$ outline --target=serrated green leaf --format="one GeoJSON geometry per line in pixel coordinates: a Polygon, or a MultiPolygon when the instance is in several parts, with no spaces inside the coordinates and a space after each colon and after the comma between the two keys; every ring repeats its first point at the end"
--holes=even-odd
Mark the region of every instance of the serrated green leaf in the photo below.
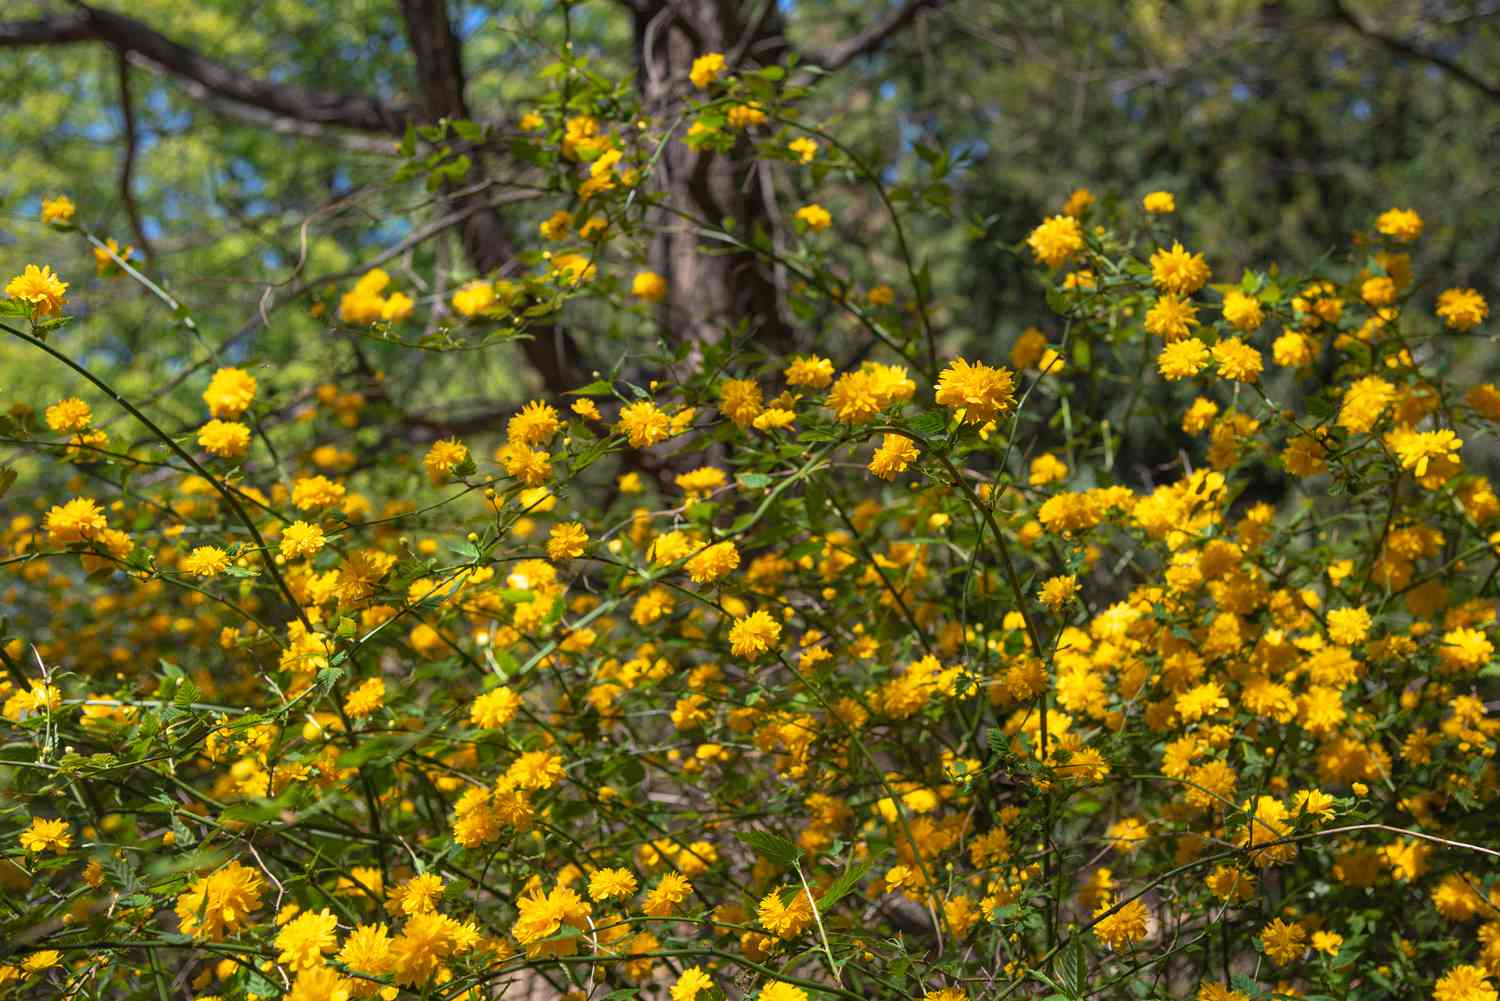
{"type": "Polygon", "coordinates": [[[757,854],[769,861],[784,867],[792,865],[801,855],[800,849],[792,842],[777,835],[767,832],[751,830],[743,832],[736,832],[734,836],[757,854]]]}
{"type": "Polygon", "coordinates": [[[858,883],[873,867],[873,863],[868,861],[847,869],[834,880],[817,902],[820,912],[826,912],[843,897],[853,890],[858,883]]]}

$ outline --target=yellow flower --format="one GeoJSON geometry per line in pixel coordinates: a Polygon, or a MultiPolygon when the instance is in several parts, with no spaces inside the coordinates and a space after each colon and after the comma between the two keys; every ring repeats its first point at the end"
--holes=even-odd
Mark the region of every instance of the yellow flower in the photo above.
{"type": "Polygon", "coordinates": [[[1086,187],[1081,187],[1073,191],[1066,200],[1061,211],[1066,215],[1072,217],[1081,217],[1096,200],[1092,192],[1086,187]]]}
{"type": "Polygon", "coordinates": [[[510,418],[507,424],[507,438],[513,443],[529,446],[539,445],[546,441],[562,427],[562,421],[556,409],[540,400],[534,400],[526,404],[523,408],[510,418]]]}
{"type": "Polygon", "coordinates": [[[631,289],[633,296],[648,302],[657,303],[664,300],[668,292],[668,286],[666,280],[660,275],[652,271],[641,271],[634,276],[631,289]]]}
{"type": "Polygon", "coordinates": [[[575,286],[583,282],[591,281],[595,277],[597,270],[593,262],[585,255],[574,253],[558,254],[550,259],[554,276],[569,286],[575,286]]]}
{"type": "Polygon", "coordinates": [[[30,828],[19,835],[19,842],[24,850],[29,853],[40,853],[50,848],[55,854],[62,854],[72,845],[72,836],[66,821],[57,819],[34,818],[30,828]]]}
{"type": "Polygon", "coordinates": [[[1196,318],[1197,306],[1190,301],[1171,294],[1164,294],[1159,296],[1147,312],[1144,322],[1145,330],[1162,337],[1168,341],[1174,341],[1188,336],[1192,328],[1198,326],[1199,322],[1196,318]]]}
{"type": "Polygon", "coordinates": [[[636,878],[629,870],[622,868],[607,868],[597,870],[591,875],[588,888],[589,896],[596,901],[602,901],[634,894],[638,884],[636,878]]]}
{"type": "Polygon", "coordinates": [[[834,369],[830,359],[815,356],[795,356],[783,373],[789,386],[805,386],[812,389],[824,389],[832,383],[834,375],[834,369]]]}
{"type": "Polygon", "coordinates": [[[554,560],[572,559],[582,555],[587,547],[589,539],[588,534],[583,525],[577,522],[564,522],[556,525],[551,529],[547,546],[547,555],[554,560]]]}
{"type": "Polygon", "coordinates": [[[1261,932],[1259,938],[1263,948],[1269,958],[1278,965],[1286,965],[1301,957],[1306,947],[1307,936],[1306,929],[1299,923],[1288,924],[1278,917],[1264,927],[1261,932]]]}
{"type": "Polygon", "coordinates": [[[758,385],[753,380],[726,379],[719,385],[720,411],[730,418],[738,427],[752,426],[755,419],[763,410],[763,395],[758,385]]]}
{"type": "Polygon", "coordinates": [[[525,752],[513,762],[506,773],[506,779],[519,789],[526,790],[542,790],[549,789],[562,779],[565,773],[561,756],[544,751],[525,752]]]}
{"type": "Polygon", "coordinates": [[[685,567],[692,581],[699,584],[712,583],[737,568],[740,563],[740,555],[732,541],[723,541],[702,550],[687,560],[685,567]]]}
{"type": "Polygon", "coordinates": [[[689,881],[677,873],[666,873],[647,895],[642,903],[642,912],[648,916],[663,917],[671,914],[677,905],[691,894],[692,887],[689,881]]]}
{"type": "Polygon", "coordinates": [[[809,163],[816,158],[819,148],[818,143],[810,138],[802,137],[793,140],[788,143],[788,149],[798,157],[800,163],[805,164],[809,163]]]}
{"type": "Polygon", "coordinates": [[[254,401],[257,390],[257,382],[253,376],[239,368],[223,367],[215,372],[201,397],[214,418],[237,418],[247,410],[254,401]]]}
{"type": "Polygon", "coordinates": [[[65,302],[65,294],[69,286],[47,266],[27,265],[21,274],[11,279],[4,289],[8,298],[32,304],[34,316],[59,315],[65,302]]]}
{"type": "Polygon", "coordinates": [[[1164,191],[1154,191],[1144,196],[1142,203],[1144,210],[1148,213],[1157,215],[1175,213],[1175,198],[1172,192],[1164,191]]]}
{"type": "Polygon", "coordinates": [[[1327,615],[1327,621],[1329,637],[1336,643],[1346,646],[1352,646],[1362,642],[1368,634],[1371,626],[1371,618],[1367,609],[1360,607],[1352,607],[1330,610],[1327,615]]]}
{"type": "Polygon", "coordinates": [[[501,686],[477,697],[472,704],[469,717],[471,722],[484,729],[498,729],[514,718],[521,704],[519,696],[510,688],[501,686]]]}
{"type": "Polygon", "coordinates": [[[758,996],[758,1001],[808,1001],[808,994],[803,990],[785,982],[775,981],[763,987],[758,996]]]}
{"type": "Polygon", "coordinates": [[[219,941],[238,930],[261,905],[260,895],[265,884],[258,872],[234,860],[207,876],[198,880],[176,900],[175,910],[179,918],[182,933],[201,941],[219,941]]]}
{"type": "Polygon", "coordinates": [[[1273,343],[1273,357],[1276,363],[1284,367],[1304,367],[1311,364],[1314,358],[1312,345],[1307,336],[1299,332],[1288,330],[1279,335],[1273,343]]]}
{"type": "Polygon", "coordinates": [[[813,203],[798,209],[795,215],[796,220],[802,223],[810,230],[819,231],[826,229],[831,225],[832,219],[831,214],[820,205],[813,203]]]}
{"type": "Polygon", "coordinates": [[[752,425],[756,430],[769,431],[791,427],[795,422],[797,416],[795,411],[776,407],[772,407],[763,411],[754,418],[752,425]]]}
{"type": "Polygon", "coordinates": [[[1415,240],[1422,234],[1423,222],[1417,211],[1407,209],[1391,208],[1377,217],[1376,228],[1381,234],[1401,243],[1407,243],[1415,240]]]}
{"type": "Polygon", "coordinates": [[[574,222],[574,215],[566,210],[559,209],[551,214],[547,219],[540,223],[538,228],[541,235],[546,239],[553,241],[561,240],[568,236],[574,222]]]}
{"type": "Polygon", "coordinates": [[[45,412],[45,420],[52,430],[65,433],[79,432],[87,428],[92,419],[91,409],[87,403],[77,398],[66,398],[47,408],[45,412]]]}
{"type": "Polygon", "coordinates": [[[1488,664],[1494,653],[1494,647],[1484,632],[1473,628],[1461,627],[1444,633],[1439,654],[1445,664],[1452,669],[1476,671],[1488,664]]]}
{"type": "Polygon", "coordinates": [[[42,224],[65,223],[71,221],[75,213],[75,205],[69,197],[64,194],[51,199],[44,199],[41,204],[41,220],[42,224]]]}
{"type": "Polygon", "coordinates": [[[1201,254],[1190,254],[1177,241],[1168,249],[1158,249],[1150,259],[1153,282],[1158,288],[1179,295],[1190,295],[1204,286],[1210,277],[1210,270],[1201,254]]]}
{"type": "Polygon", "coordinates": [[[1207,682],[1193,688],[1177,697],[1174,708],[1185,722],[1193,722],[1206,717],[1211,717],[1220,710],[1229,708],[1229,702],[1217,682],[1207,682]]]}
{"type": "Polygon", "coordinates": [[[279,951],[278,962],[298,971],[315,969],[324,965],[323,953],[332,952],[336,944],[336,917],[329,909],[325,908],[319,912],[308,911],[301,914],[283,927],[275,939],[275,946],[279,951]]]}
{"type": "Polygon", "coordinates": [[[55,544],[67,544],[85,541],[95,538],[107,529],[107,523],[104,513],[92,498],[75,498],[61,505],[50,508],[44,519],[44,527],[48,535],[48,542],[55,544]]]}
{"type": "Polygon", "coordinates": [[[249,447],[251,433],[249,427],[239,422],[212,419],[200,428],[197,435],[198,444],[211,454],[223,458],[236,458],[244,455],[249,447]]]}
{"type": "Polygon", "coordinates": [[[874,453],[868,465],[869,471],[882,479],[891,480],[904,471],[919,458],[919,450],[907,437],[899,434],[885,433],[879,448],[874,453]]]}
{"type": "Polygon", "coordinates": [[[626,434],[631,447],[642,448],[660,443],[669,437],[671,424],[668,416],[650,401],[644,400],[624,406],[621,410],[616,430],[626,434]]]}
{"type": "Polygon", "coordinates": [[[345,712],[351,717],[357,719],[371,715],[383,706],[387,688],[381,678],[371,678],[364,681],[350,692],[345,701],[345,712]]]}
{"type": "Polygon", "coordinates": [[[494,287],[489,281],[475,280],[464,285],[454,292],[451,298],[451,303],[454,310],[464,317],[474,317],[491,307],[497,301],[494,287]]]}
{"type": "MultiPolygon", "coordinates": [[[[386,925],[382,923],[371,925],[360,924],[351,932],[337,955],[337,960],[352,972],[370,977],[377,977],[390,973],[393,962],[392,942],[386,925]]],[[[358,997],[370,996],[380,990],[380,985],[362,976],[348,981],[352,995],[358,997]]]]}
{"type": "Polygon", "coordinates": [[[1478,966],[1467,964],[1461,964],[1450,970],[1436,982],[1433,994],[1434,1001],[1497,1001],[1497,991],[1490,985],[1486,970],[1478,966]]]}
{"type": "Polygon", "coordinates": [[[326,539],[320,526],[298,519],[283,530],[279,548],[280,555],[287,559],[315,556],[325,545],[326,539]]]}
{"type": "Polygon", "coordinates": [[[670,995],[673,1001],[696,1001],[699,994],[712,988],[714,981],[698,966],[693,966],[684,970],[670,989],[670,995]]]}
{"type": "Polygon", "coordinates": [[[1487,302],[1475,289],[1450,288],[1441,293],[1438,298],[1436,312],[1448,328],[1461,332],[1469,330],[1486,320],[1489,314],[1487,302]]]}
{"type": "Polygon", "coordinates": [[[1079,590],[1075,575],[1063,575],[1050,578],[1043,584],[1039,594],[1039,600],[1046,606],[1056,611],[1073,599],[1079,590]]]}
{"type": "Polygon", "coordinates": [[[1037,487],[1064,481],[1069,475],[1069,466],[1051,453],[1047,452],[1039,456],[1030,463],[1027,482],[1030,486],[1037,487]]]}
{"type": "Polygon", "coordinates": [[[92,251],[95,261],[97,274],[102,277],[117,277],[123,273],[116,261],[127,262],[132,258],[134,250],[133,246],[127,246],[122,249],[114,238],[107,238],[104,247],[95,246],[92,251]]]}
{"type": "Polygon", "coordinates": [[[1398,290],[1393,279],[1387,276],[1376,276],[1365,280],[1362,284],[1360,294],[1363,301],[1368,305],[1375,307],[1387,306],[1394,302],[1397,297],[1398,290]]]}
{"type": "MultiPolygon", "coordinates": [[[[1095,934],[1109,949],[1114,950],[1145,938],[1147,934],[1149,913],[1139,900],[1132,900],[1117,911],[1099,921],[1093,928],[1095,934]]],[[[1111,904],[1106,900],[1101,902],[1095,913],[1096,917],[1109,911],[1111,904]]]]}
{"type": "Polygon", "coordinates": [[[226,550],[212,546],[198,546],[181,561],[180,567],[184,572],[206,577],[214,576],[224,571],[231,564],[226,550]]]}
{"type": "Polygon", "coordinates": [[[1396,397],[1395,387],[1377,376],[1367,376],[1354,382],[1345,389],[1337,422],[1339,426],[1353,433],[1369,431],[1380,418],[1386,408],[1396,397]]]}
{"type": "Polygon", "coordinates": [[[1240,330],[1247,333],[1257,329],[1264,321],[1264,314],[1258,300],[1254,297],[1238,291],[1231,291],[1225,297],[1222,307],[1222,311],[1225,321],[1240,330]]]}
{"type": "Polygon", "coordinates": [[[813,924],[812,908],[806,892],[799,887],[790,889],[782,888],[774,889],[760,900],[757,910],[758,922],[770,932],[785,940],[793,939],[813,924]]]}
{"type": "Polygon", "coordinates": [[[346,491],[342,485],[320,474],[315,476],[299,478],[293,482],[291,498],[293,505],[303,511],[325,508],[337,503],[343,499],[346,491]]]}
{"type": "Polygon", "coordinates": [[[454,439],[443,439],[433,443],[422,461],[433,486],[441,485],[449,481],[455,471],[464,465],[469,459],[469,451],[466,445],[454,439]]]}
{"type": "Polygon", "coordinates": [[[390,322],[398,322],[410,316],[415,307],[415,302],[411,297],[401,292],[395,292],[386,299],[381,311],[381,319],[390,322]]]}
{"type": "Polygon", "coordinates": [[[1106,831],[1106,838],[1110,840],[1115,850],[1125,854],[1133,853],[1143,845],[1148,837],[1148,829],[1137,817],[1127,817],[1110,825],[1106,831]]]}
{"type": "Polygon", "coordinates": [[[1211,351],[1221,377],[1235,381],[1251,383],[1258,381],[1263,368],[1262,356],[1257,349],[1237,338],[1228,338],[1217,343],[1211,351]]]}
{"type": "Polygon", "coordinates": [[[1157,358],[1158,368],[1163,377],[1169,381],[1175,381],[1197,375],[1210,361],[1210,349],[1197,339],[1189,337],[1167,343],[1157,358]]]}
{"type": "Polygon", "coordinates": [[[1027,240],[1028,245],[1038,260],[1049,267],[1055,268],[1067,262],[1084,247],[1083,233],[1077,219],[1067,215],[1058,215],[1046,219],[1032,231],[1027,240]]]}
{"type": "Polygon", "coordinates": [[[1456,459],[1456,454],[1464,443],[1452,430],[1446,429],[1424,432],[1416,432],[1399,429],[1387,436],[1387,441],[1400,460],[1402,468],[1411,470],[1418,479],[1427,476],[1430,464],[1435,463],[1441,464],[1456,459]]]}
{"type": "Polygon", "coordinates": [[[727,114],[727,123],[730,128],[742,130],[764,123],[767,119],[767,115],[758,103],[751,102],[746,104],[738,104],[729,108],[727,114]]]}
{"type": "Polygon", "coordinates": [[[781,633],[782,626],[764,610],[758,610],[736,620],[730,631],[729,637],[732,651],[735,656],[751,660],[757,659],[763,654],[773,649],[781,633]]]}
{"type": "Polygon", "coordinates": [[[723,75],[727,67],[725,56],[719,52],[709,52],[695,58],[690,67],[689,77],[694,86],[700,90],[708,88],[723,75]]]}
{"type": "Polygon", "coordinates": [[[937,403],[956,411],[965,423],[985,424],[1010,411],[1014,403],[1014,378],[1007,369],[991,367],[981,362],[972,364],[959,357],[947,366],[940,375],[935,397],[937,403]]]}

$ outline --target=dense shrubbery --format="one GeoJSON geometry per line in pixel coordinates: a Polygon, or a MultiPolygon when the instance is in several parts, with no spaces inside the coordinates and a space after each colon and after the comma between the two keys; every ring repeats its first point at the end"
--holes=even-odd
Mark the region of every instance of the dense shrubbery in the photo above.
{"type": "MultiPolygon", "coordinates": [[[[1392,209],[1338,257],[1300,275],[1272,268],[1216,285],[1209,261],[1173,242],[1171,194],[1123,206],[1079,192],[1017,247],[1038,264],[1053,333],[1029,330],[1005,358],[947,358],[925,274],[910,258],[884,284],[856,288],[828,230],[839,184],[875,190],[892,217],[949,212],[943,153],[924,149],[924,181],[892,189],[796,113],[797,81],[779,69],[735,77],[711,54],[693,66],[701,101],[687,121],[650,123],[614,83],[559,63],[555,98],[524,116],[509,147],[554,179],[528,271],[474,278],[443,296],[425,333],[414,315],[434,303],[376,268],[324,301],[331,333],[454,352],[538,336],[565,310],[622,339],[620,366],[566,396],[529,402],[500,427],[412,450],[375,371],[313,386],[287,385],[248,358],[201,373],[203,424],[178,437],[112,389],[108,361],[69,351],[68,306],[86,293],[31,265],[6,286],[5,329],[77,375],[77,395],[4,421],[38,512],[14,508],[4,530],[3,947],[0,984],[23,996],[488,997],[537,976],[570,997],[764,998],[1402,997],[1494,1001],[1500,958],[1493,654],[1500,496],[1464,459],[1500,418],[1500,387],[1466,384],[1454,361],[1488,318],[1484,297],[1413,273],[1422,219],[1392,209]],[[652,331],[667,282],[640,264],[655,234],[682,224],[777,266],[790,283],[795,320],[822,337],[812,355],[744,334],[665,344],[652,331]],[[808,191],[791,246],[724,221],[671,219],[653,193],[653,167],[667,143],[753,152],[808,191]]],[[[478,126],[456,121],[408,135],[404,175],[462,185],[478,126]]],[[[43,221],[93,242],[100,269],[175,304],[118,246],[74,229],[72,204],[56,200],[43,221]]]]}

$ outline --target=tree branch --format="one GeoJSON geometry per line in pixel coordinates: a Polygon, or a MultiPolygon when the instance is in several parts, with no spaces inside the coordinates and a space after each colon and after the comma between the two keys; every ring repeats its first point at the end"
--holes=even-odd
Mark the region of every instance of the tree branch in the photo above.
{"type": "MultiPolygon", "coordinates": [[[[461,47],[450,21],[445,0],[400,0],[400,8],[415,63],[423,113],[429,122],[445,118],[471,118],[466,100],[461,47]]],[[[453,212],[464,213],[460,231],[462,246],[471,266],[480,274],[490,273],[515,256],[516,249],[503,215],[486,203],[480,211],[466,212],[484,196],[472,193],[455,192],[450,184],[446,189],[453,212]]],[[[539,327],[532,338],[521,343],[528,361],[550,391],[557,392],[578,384],[571,359],[578,358],[575,344],[554,327],[539,327]]]]}
{"type": "Polygon", "coordinates": [[[1456,79],[1492,99],[1500,100],[1500,86],[1483,78],[1454,60],[1401,38],[1383,33],[1361,21],[1343,0],[1330,0],[1331,9],[1335,19],[1347,25],[1359,34],[1399,54],[1429,63],[1456,79]]]}
{"type": "Polygon", "coordinates": [[[827,71],[833,71],[841,68],[858,57],[872,53],[884,45],[892,36],[906,28],[925,10],[941,6],[946,0],[906,0],[885,17],[844,42],[821,52],[806,52],[802,61],[804,65],[815,66],[827,71]]]}
{"type": "Polygon", "coordinates": [[[117,52],[117,66],[120,102],[123,120],[123,139],[124,153],[120,167],[119,184],[121,197],[135,239],[148,265],[154,264],[154,249],[146,233],[138,204],[133,194],[133,178],[138,149],[138,138],[130,79],[130,65],[125,52],[117,52]]]}
{"type": "Polygon", "coordinates": [[[25,21],[0,23],[0,48],[28,47],[100,42],[142,61],[167,74],[195,84],[210,96],[281,118],[316,126],[329,126],[382,134],[402,134],[411,115],[407,106],[387,104],[369,96],[310,90],[269,82],[224,66],[171,39],[138,20],[110,11],[81,5],[78,13],[25,21]]]}

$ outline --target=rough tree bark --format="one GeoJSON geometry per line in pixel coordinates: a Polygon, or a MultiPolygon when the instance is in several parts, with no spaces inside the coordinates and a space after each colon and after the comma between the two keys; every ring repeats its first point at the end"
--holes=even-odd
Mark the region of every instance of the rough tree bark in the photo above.
{"type": "MultiPolygon", "coordinates": [[[[472,118],[466,98],[461,46],[449,19],[446,0],[401,0],[400,7],[414,59],[421,104],[426,121],[472,118]]],[[[467,213],[459,231],[464,252],[474,270],[482,275],[492,273],[515,255],[516,248],[507,222],[498,209],[484,205],[489,195],[469,187],[468,193],[455,194],[449,200],[449,210],[467,213]]],[[[558,392],[581,384],[580,358],[576,346],[561,328],[541,325],[530,328],[530,339],[521,342],[526,358],[549,391],[558,392]]],[[[473,154],[482,173],[484,154],[477,150],[473,154]]],[[[445,190],[452,192],[456,186],[449,184],[445,190]]]]}
{"type": "MultiPolygon", "coordinates": [[[[751,337],[785,348],[791,334],[781,318],[778,291],[769,264],[752,253],[732,252],[722,244],[704,245],[694,219],[715,227],[733,219],[739,239],[747,239],[757,228],[769,234],[778,225],[769,180],[745,149],[726,155],[694,150],[680,141],[669,142],[660,161],[659,181],[666,195],[668,210],[660,212],[654,264],[667,279],[669,291],[665,311],[668,328],[675,338],[697,343],[716,341],[743,326],[751,337]]],[[[789,52],[777,0],[645,0],[633,6],[638,84],[646,113],[658,122],[670,122],[693,91],[688,72],[695,57],[715,50],[740,59],[740,67],[778,63],[789,52]]]]}

